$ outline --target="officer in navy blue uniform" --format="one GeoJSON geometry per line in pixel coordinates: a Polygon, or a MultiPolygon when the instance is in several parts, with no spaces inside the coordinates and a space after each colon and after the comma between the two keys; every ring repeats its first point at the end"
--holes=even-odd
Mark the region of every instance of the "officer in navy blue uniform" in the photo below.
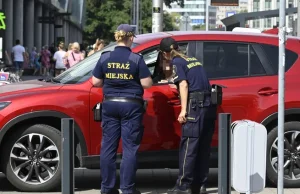
{"type": "Polygon", "coordinates": [[[143,135],[143,128],[142,121],[145,110],[143,97],[144,89],[152,86],[151,74],[142,56],[132,52],[130,48],[133,42],[135,36],[132,27],[127,24],[121,24],[115,33],[115,37],[117,45],[114,51],[102,53],[102,54],[93,72],[93,85],[97,87],[103,87],[104,99],[102,105],[102,140],[100,158],[101,177],[102,177],[101,193],[106,194],[111,194],[120,193],[115,189],[116,175],[116,154],[120,138],[122,138],[122,144],[123,152],[120,170],[120,188],[123,194],[139,194],[140,192],[136,189],[135,184],[137,165],[137,154],[143,135]]]}
{"type": "Polygon", "coordinates": [[[179,50],[177,42],[172,38],[163,38],[160,44],[160,51],[163,55],[164,59],[170,61],[173,68],[173,76],[174,82],[178,89],[180,94],[181,104],[181,111],[177,120],[182,124],[182,134],[179,153],[179,175],[175,187],[169,190],[168,189],[168,194],[195,193],[199,194],[201,186],[202,186],[206,183],[209,166],[210,145],[214,131],[216,116],[216,106],[211,104],[211,86],[201,63],[196,58],[183,55],[179,50]]]}

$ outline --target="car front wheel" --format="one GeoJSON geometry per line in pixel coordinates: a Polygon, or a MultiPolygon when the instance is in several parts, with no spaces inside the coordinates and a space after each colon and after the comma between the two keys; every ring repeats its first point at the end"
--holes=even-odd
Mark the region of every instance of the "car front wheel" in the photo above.
{"type": "MultiPolygon", "coordinates": [[[[288,122],[284,124],[284,187],[300,187],[300,122],[296,122],[288,122]]],[[[276,127],[268,134],[267,153],[267,165],[266,163],[267,171],[267,178],[272,184],[277,185],[278,175],[277,176],[278,162],[278,152],[277,154],[278,146],[278,127],[276,127]]]]}
{"type": "Polygon", "coordinates": [[[61,147],[60,132],[56,129],[47,125],[34,125],[22,130],[18,131],[6,141],[4,156],[4,171],[8,180],[17,188],[22,191],[37,192],[35,191],[42,192],[53,190],[59,187],[61,178],[61,167],[60,162],[61,152],[61,147]]]}

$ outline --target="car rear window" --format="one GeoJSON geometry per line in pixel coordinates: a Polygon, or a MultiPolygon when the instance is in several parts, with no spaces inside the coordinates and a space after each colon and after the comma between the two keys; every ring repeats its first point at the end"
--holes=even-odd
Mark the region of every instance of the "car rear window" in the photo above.
{"type": "MultiPolygon", "coordinates": [[[[278,74],[279,53],[278,46],[262,44],[263,45],[261,45],[265,52],[271,64],[274,71],[274,73],[278,74]]],[[[286,57],[285,58],[285,67],[286,67],[285,71],[288,71],[292,66],[294,64],[298,57],[298,54],[290,50],[286,49],[285,52],[286,57]]]]}

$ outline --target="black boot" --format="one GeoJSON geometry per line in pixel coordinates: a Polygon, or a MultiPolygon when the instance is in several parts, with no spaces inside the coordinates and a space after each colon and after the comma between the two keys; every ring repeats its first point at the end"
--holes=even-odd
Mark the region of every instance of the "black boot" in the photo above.
{"type": "Polygon", "coordinates": [[[202,187],[198,186],[192,186],[192,194],[203,194],[207,192],[206,190],[206,186],[204,185],[200,186],[202,187]]]}
{"type": "Polygon", "coordinates": [[[207,192],[206,190],[206,186],[204,185],[203,185],[200,190],[200,194],[203,194],[207,192]]]}
{"type": "Polygon", "coordinates": [[[114,188],[109,191],[110,192],[105,193],[101,191],[101,194],[119,194],[119,190],[114,188]]]}
{"type": "Polygon", "coordinates": [[[136,189],[135,188],[131,194],[140,194],[142,193],[138,190],[136,189]]]}
{"type": "Polygon", "coordinates": [[[138,190],[136,188],[132,194],[140,194],[142,193],[138,190]]]}
{"type": "Polygon", "coordinates": [[[174,188],[167,190],[167,194],[192,194],[191,189],[181,190],[175,186],[174,188]]]}

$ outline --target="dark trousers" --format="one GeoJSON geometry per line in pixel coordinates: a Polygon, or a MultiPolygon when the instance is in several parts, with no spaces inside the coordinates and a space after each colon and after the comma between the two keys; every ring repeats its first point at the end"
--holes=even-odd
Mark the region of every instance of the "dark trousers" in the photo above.
{"type": "Polygon", "coordinates": [[[189,102],[188,104],[189,108],[188,112],[187,121],[182,127],[182,136],[180,144],[179,153],[179,173],[176,186],[181,190],[185,190],[189,188],[199,188],[206,183],[209,170],[209,162],[211,146],[212,137],[214,132],[215,127],[216,111],[216,107],[205,107],[203,108],[189,102]]]}
{"type": "Polygon", "coordinates": [[[131,194],[135,188],[135,182],[137,166],[137,154],[143,134],[144,129],[142,123],[144,110],[142,105],[134,102],[121,102],[103,101],[102,118],[102,132],[103,130],[100,158],[100,163],[102,182],[101,191],[107,193],[115,186],[116,180],[116,155],[120,138],[122,138],[122,144],[123,152],[120,170],[120,188],[124,194],[131,194]]]}

